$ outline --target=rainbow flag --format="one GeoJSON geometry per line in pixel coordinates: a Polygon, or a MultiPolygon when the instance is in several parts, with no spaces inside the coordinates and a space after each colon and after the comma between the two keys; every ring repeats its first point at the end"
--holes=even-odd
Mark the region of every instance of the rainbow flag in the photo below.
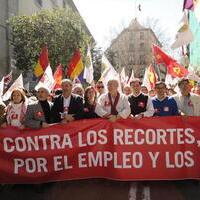
{"type": "Polygon", "coordinates": [[[72,80],[80,75],[83,70],[84,67],[83,64],[80,51],[78,48],[74,53],[70,61],[68,66],[66,75],[72,80]]]}
{"type": "Polygon", "coordinates": [[[46,69],[49,64],[48,54],[48,50],[46,46],[42,48],[38,61],[34,69],[34,73],[36,77],[38,77],[42,75],[46,69]]]}

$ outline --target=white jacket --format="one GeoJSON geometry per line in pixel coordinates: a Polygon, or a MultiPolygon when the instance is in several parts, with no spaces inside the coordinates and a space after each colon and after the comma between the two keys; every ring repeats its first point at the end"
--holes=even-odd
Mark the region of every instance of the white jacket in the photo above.
{"type": "MultiPolygon", "coordinates": [[[[190,99],[194,109],[194,116],[200,116],[200,96],[193,93],[190,93],[190,99]]],[[[178,95],[174,95],[173,98],[175,99],[178,106],[178,108],[181,112],[183,109],[183,105],[184,107],[183,103],[184,99],[182,95],[180,94],[176,94],[178,95]]]]}
{"type": "MultiPolygon", "coordinates": [[[[100,116],[101,117],[105,116],[103,115],[111,114],[111,105],[109,103],[108,93],[104,94],[102,94],[98,99],[98,101],[95,110],[96,114],[100,116]]],[[[116,110],[118,111],[118,115],[125,119],[129,116],[131,112],[130,105],[128,99],[128,97],[123,94],[120,94],[119,100],[116,106],[116,110]]]]}

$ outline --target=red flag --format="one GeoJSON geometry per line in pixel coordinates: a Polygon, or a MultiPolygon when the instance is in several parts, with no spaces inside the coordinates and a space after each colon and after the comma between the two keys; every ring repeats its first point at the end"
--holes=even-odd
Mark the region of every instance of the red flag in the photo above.
{"type": "Polygon", "coordinates": [[[83,70],[84,66],[83,68],[83,64],[80,51],[78,48],[74,53],[74,54],[71,59],[69,63],[69,65],[67,69],[67,73],[66,73],[69,78],[70,76],[70,80],[71,78],[72,80],[80,75],[83,70]]]}
{"type": "Polygon", "coordinates": [[[167,65],[168,65],[172,62],[177,61],[175,60],[168,55],[158,46],[154,44],[153,45],[152,50],[155,57],[156,62],[157,64],[161,64],[163,63],[167,65]]]}
{"type": "Polygon", "coordinates": [[[60,64],[58,65],[53,77],[54,77],[55,83],[54,89],[60,89],[61,88],[62,74],[62,65],[60,64]]]}
{"type": "Polygon", "coordinates": [[[161,63],[166,65],[168,73],[169,74],[173,76],[171,77],[178,77],[180,78],[186,76],[188,74],[188,70],[184,67],[177,63],[177,61],[168,55],[159,47],[155,45],[154,44],[152,49],[155,57],[155,60],[157,64],[161,64],[161,63]]]}
{"type": "Polygon", "coordinates": [[[167,68],[168,74],[169,74],[173,77],[175,77],[173,78],[177,77],[181,78],[184,77],[188,74],[188,70],[184,67],[180,65],[180,64],[176,62],[172,62],[167,68]]]}

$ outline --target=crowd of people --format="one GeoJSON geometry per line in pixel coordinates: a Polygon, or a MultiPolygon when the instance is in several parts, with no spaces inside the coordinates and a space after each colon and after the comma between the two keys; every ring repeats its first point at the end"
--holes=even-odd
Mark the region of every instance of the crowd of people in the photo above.
{"type": "Polygon", "coordinates": [[[188,79],[186,77],[179,80],[178,85],[180,92],[176,94],[173,89],[168,89],[165,83],[161,81],[157,82],[154,89],[149,91],[144,85],[143,87],[140,79],[133,79],[130,83],[130,85],[126,85],[122,88],[122,92],[119,92],[119,83],[116,79],[109,80],[105,88],[103,82],[98,81],[95,86],[89,86],[85,88],[80,84],[75,84],[69,79],[62,79],[61,89],[50,93],[48,88],[44,86],[39,87],[35,95],[29,93],[21,88],[15,88],[12,92],[9,102],[0,102],[0,124],[2,128],[9,126],[19,127],[19,129],[30,128],[36,129],[48,127],[56,123],[69,123],[75,120],[95,118],[104,118],[112,122],[114,122],[119,119],[125,119],[129,118],[135,120],[145,117],[162,116],[176,116],[180,115],[193,116],[200,116],[200,84],[198,83],[192,88],[188,79]]]}

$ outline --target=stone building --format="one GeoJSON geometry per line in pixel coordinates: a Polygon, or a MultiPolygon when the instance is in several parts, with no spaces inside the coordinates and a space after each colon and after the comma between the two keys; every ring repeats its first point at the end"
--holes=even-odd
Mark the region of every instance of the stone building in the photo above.
{"type": "MultiPolygon", "coordinates": [[[[6,21],[11,17],[15,15],[31,15],[42,10],[43,9],[64,8],[70,7],[73,11],[79,13],[75,5],[72,0],[1,0],[0,3],[0,41],[1,39],[0,46],[0,78],[11,70],[15,71],[15,61],[12,57],[12,47],[10,43],[11,38],[11,34],[9,32],[9,27],[7,26],[6,21]]],[[[85,29],[88,34],[94,40],[91,34],[86,25],[85,24],[85,29]]]]}
{"type": "Polygon", "coordinates": [[[153,43],[159,45],[161,45],[152,29],[143,27],[138,21],[135,17],[131,22],[128,28],[125,28],[117,37],[117,38],[112,41],[110,46],[107,50],[107,52],[113,53],[114,57],[114,63],[116,63],[116,67],[119,71],[124,67],[125,67],[126,73],[130,75],[130,74],[133,68],[136,77],[142,77],[144,74],[145,69],[152,61],[152,53],[151,48],[153,43]]]}

